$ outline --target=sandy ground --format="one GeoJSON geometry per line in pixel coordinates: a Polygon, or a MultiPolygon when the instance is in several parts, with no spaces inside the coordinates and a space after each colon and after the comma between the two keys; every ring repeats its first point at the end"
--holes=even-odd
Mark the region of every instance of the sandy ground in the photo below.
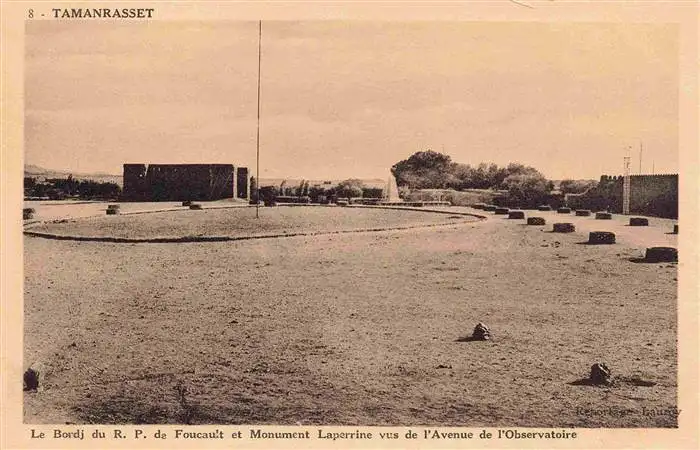
{"type": "MultiPolygon", "coordinates": [[[[169,210],[175,208],[184,209],[181,202],[112,202],[63,200],[61,201],[24,201],[24,208],[33,208],[35,212],[33,219],[27,222],[34,223],[65,219],[70,219],[105,216],[108,204],[119,204],[122,212],[129,213],[144,211],[169,210]]],[[[210,202],[197,202],[206,207],[215,208],[238,206],[244,207],[248,204],[243,201],[229,199],[210,202]]]]}
{"type": "Polygon", "coordinates": [[[475,217],[429,213],[422,211],[332,207],[281,207],[261,208],[256,218],[256,208],[215,208],[199,210],[180,209],[175,211],[155,212],[147,214],[86,217],[32,225],[31,231],[62,236],[103,237],[114,237],[124,239],[149,239],[187,237],[232,237],[278,235],[301,233],[329,233],[338,231],[386,229],[396,227],[415,227],[462,221],[475,221],[475,217]]]}
{"type": "Polygon", "coordinates": [[[490,217],[487,221],[436,228],[218,243],[118,244],[25,238],[25,366],[42,367],[42,389],[25,394],[25,423],[197,423],[399,425],[615,427],[677,427],[676,416],[657,413],[676,407],[676,264],[636,264],[629,259],[641,256],[648,242],[676,245],[671,221],[656,221],[647,229],[624,227],[624,223],[529,211],[548,220],[546,227],[526,226],[523,221],[490,217]],[[621,382],[611,388],[575,385],[598,360],[606,362],[621,382]],[[589,230],[610,228],[619,234],[618,244],[607,246],[583,245],[589,230]],[[484,321],[495,334],[492,342],[464,342],[477,322],[484,321]],[[559,234],[547,232],[555,220],[576,223],[577,233],[559,234]],[[631,379],[647,380],[651,386],[636,385],[631,379]]]}

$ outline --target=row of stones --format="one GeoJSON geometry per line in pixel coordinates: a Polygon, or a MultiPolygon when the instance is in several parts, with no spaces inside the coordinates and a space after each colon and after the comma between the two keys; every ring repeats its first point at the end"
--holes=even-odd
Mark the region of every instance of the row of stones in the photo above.
{"type": "MultiPolygon", "coordinates": [[[[670,247],[649,247],[646,251],[644,260],[650,262],[677,262],[678,258],[678,253],[676,248],[670,247]]],[[[593,231],[589,233],[588,244],[597,245],[601,244],[608,245],[616,243],[616,234],[606,231],[593,231]]],[[[498,207],[494,207],[493,212],[498,215],[508,215],[508,219],[525,219],[525,215],[524,211],[498,207]]],[[[554,223],[552,232],[561,233],[571,233],[576,231],[574,223],[554,223]]],[[[631,217],[629,224],[631,226],[648,226],[648,219],[644,217],[631,217]]],[[[527,225],[545,225],[547,221],[542,217],[527,217],[527,225]]],[[[597,212],[595,218],[601,220],[611,220],[612,214],[608,212],[597,212]]],[[[576,210],[576,216],[591,216],[591,210],[576,210]]],[[[571,212],[570,208],[560,208],[556,211],[563,214],[571,212]]],[[[537,209],[543,211],[551,210],[550,206],[541,206],[537,209]]],[[[678,235],[678,224],[675,224],[673,233],[678,235]]],[[[483,209],[482,204],[472,205],[477,209],[483,209]]],[[[491,210],[492,205],[484,205],[491,210]]]]}

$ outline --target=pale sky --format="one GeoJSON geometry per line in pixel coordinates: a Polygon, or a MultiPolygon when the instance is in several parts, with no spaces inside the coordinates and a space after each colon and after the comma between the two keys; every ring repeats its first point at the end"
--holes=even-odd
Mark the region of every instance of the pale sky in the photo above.
{"type": "MultiPolygon", "coordinates": [[[[471,164],[519,162],[536,167],[549,178],[598,178],[602,174],[621,174],[625,149],[631,146],[633,174],[638,171],[639,142],[643,142],[643,172],[672,173],[678,172],[678,28],[669,24],[574,24],[454,22],[262,22],[261,177],[325,179],[385,177],[393,164],[427,148],[448,153],[454,161],[471,164]]],[[[25,79],[25,163],[53,169],[120,174],[123,163],[228,163],[255,168],[257,46],[258,22],[166,22],[130,23],[27,21],[25,79]]]]}

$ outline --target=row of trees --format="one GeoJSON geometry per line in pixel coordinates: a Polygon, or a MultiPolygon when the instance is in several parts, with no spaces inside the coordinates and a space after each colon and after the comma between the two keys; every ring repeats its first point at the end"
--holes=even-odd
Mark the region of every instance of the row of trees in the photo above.
{"type": "MultiPolygon", "coordinates": [[[[398,186],[407,186],[412,189],[453,189],[457,190],[472,189],[490,189],[507,190],[509,202],[524,205],[532,205],[545,201],[550,192],[554,189],[554,184],[536,169],[532,167],[517,163],[511,163],[504,167],[491,163],[482,163],[477,166],[453,162],[449,155],[429,150],[415,153],[407,159],[396,163],[390,171],[396,178],[398,186]]],[[[588,188],[590,184],[572,180],[566,180],[561,183],[564,192],[581,192],[588,188]]]]}
{"type": "Polygon", "coordinates": [[[516,163],[512,163],[504,167],[491,163],[482,163],[475,167],[470,165],[453,162],[448,155],[428,150],[415,153],[407,159],[396,163],[391,170],[397,181],[397,185],[406,185],[413,189],[506,189],[525,180],[530,184],[541,184],[543,189],[552,189],[553,185],[535,168],[516,163]]]}
{"type": "Polygon", "coordinates": [[[24,182],[24,193],[26,197],[48,197],[51,199],[60,199],[68,197],[77,197],[81,199],[118,199],[121,193],[121,189],[118,184],[111,182],[101,182],[90,180],[77,180],[70,175],[66,178],[61,178],[47,179],[42,182],[33,177],[25,177],[24,182]]]}
{"type": "MultiPolygon", "coordinates": [[[[260,190],[261,200],[268,200],[276,198],[280,196],[293,197],[308,197],[312,203],[320,203],[339,198],[381,198],[383,195],[383,188],[367,187],[361,179],[348,179],[336,184],[309,185],[308,181],[302,180],[300,184],[290,186],[285,180],[278,186],[263,186],[260,190]]],[[[251,177],[251,198],[255,202],[256,188],[256,182],[255,177],[251,177]]]]}

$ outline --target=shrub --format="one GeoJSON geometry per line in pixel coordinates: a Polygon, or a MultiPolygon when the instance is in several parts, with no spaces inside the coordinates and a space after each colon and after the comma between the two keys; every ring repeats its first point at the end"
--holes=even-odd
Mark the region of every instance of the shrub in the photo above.
{"type": "Polygon", "coordinates": [[[557,213],[562,214],[567,214],[571,213],[571,209],[567,207],[561,207],[557,209],[557,213]]]}
{"type": "Polygon", "coordinates": [[[553,225],[553,232],[562,233],[567,233],[574,232],[575,230],[575,226],[571,223],[556,223],[554,224],[553,225]]]}
{"type": "Polygon", "coordinates": [[[595,219],[602,220],[611,220],[612,218],[612,214],[608,212],[596,212],[595,217],[595,219]]]}
{"type": "Polygon", "coordinates": [[[190,200],[185,200],[187,201],[182,201],[182,206],[185,207],[189,207],[192,203],[192,201],[190,200]]]}
{"type": "Polygon", "coordinates": [[[495,212],[495,211],[497,207],[496,205],[485,205],[483,209],[484,211],[491,212],[495,212]]]}
{"type": "Polygon", "coordinates": [[[589,216],[591,215],[591,211],[589,210],[576,210],[575,213],[576,216],[589,216]]]}
{"type": "Polygon", "coordinates": [[[527,220],[527,225],[545,225],[546,223],[545,219],[542,217],[529,217],[527,220]]]}
{"type": "Polygon", "coordinates": [[[589,233],[589,239],[588,244],[615,244],[615,234],[611,232],[603,231],[594,231],[589,233]]]}
{"type": "Polygon", "coordinates": [[[202,210],[202,205],[200,204],[193,203],[189,205],[189,209],[192,210],[202,210]]]}
{"type": "Polygon", "coordinates": [[[509,214],[509,210],[508,208],[499,207],[494,210],[496,215],[505,215],[509,214]]]}
{"type": "Polygon", "coordinates": [[[519,211],[518,210],[514,211],[510,211],[508,215],[508,218],[511,219],[524,219],[525,217],[525,215],[523,211],[519,211]]]}
{"type": "Polygon", "coordinates": [[[538,211],[551,211],[552,209],[550,205],[539,205],[537,208],[538,211]]]}
{"type": "Polygon", "coordinates": [[[675,224],[673,230],[673,234],[678,234],[679,232],[679,225],[677,224],[675,224]]]}

